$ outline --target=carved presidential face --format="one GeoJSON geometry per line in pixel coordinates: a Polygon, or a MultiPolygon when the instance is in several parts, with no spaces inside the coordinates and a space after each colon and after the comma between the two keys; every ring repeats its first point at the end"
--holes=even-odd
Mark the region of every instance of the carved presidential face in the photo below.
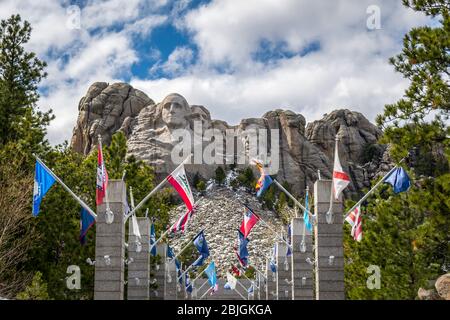
{"type": "Polygon", "coordinates": [[[168,124],[177,126],[182,125],[186,122],[185,116],[190,113],[190,109],[188,104],[186,100],[182,96],[178,94],[169,94],[162,102],[162,118],[164,122],[168,124]]]}

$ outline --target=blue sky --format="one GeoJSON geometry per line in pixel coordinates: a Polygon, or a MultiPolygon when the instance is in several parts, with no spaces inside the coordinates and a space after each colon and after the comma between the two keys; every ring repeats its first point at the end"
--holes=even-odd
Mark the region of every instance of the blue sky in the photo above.
{"type": "Polygon", "coordinates": [[[303,114],[308,121],[320,119],[323,115],[337,108],[346,108],[364,113],[371,120],[382,111],[384,105],[399,100],[408,83],[388,64],[388,58],[401,51],[403,35],[412,27],[431,23],[426,17],[403,7],[400,0],[248,0],[244,1],[222,0],[76,0],[1,0],[0,5],[0,18],[4,19],[14,13],[19,13],[33,25],[32,37],[27,47],[48,63],[48,77],[41,84],[41,98],[38,105],[42,110],[53,109],[56,117],[49,129],[48,136],[52,143],[59,143],[70,139],[78,113],[78,102],[94,81],[112,82],[121,81],[128,82],[159,103],[170,92],[177,92],[185,96],[189,103],[207,106],[213,117],[236,125],[242,118],[259,117],[265,112],[277,108],[289,109],[303,114]],[[371,29],[370,24],[374,17],[380,22],[380,28],[371,29]],[[380,12],[379,17],[373,10],[374,6],[380,12]]]}

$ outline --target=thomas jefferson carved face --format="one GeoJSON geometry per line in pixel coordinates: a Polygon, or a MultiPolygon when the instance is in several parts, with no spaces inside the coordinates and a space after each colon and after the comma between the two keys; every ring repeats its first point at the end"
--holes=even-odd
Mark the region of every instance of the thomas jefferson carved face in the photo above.
{"type": "Polygon", "coordinates": [[[161,102],[162,108],[162,118],[164,122],[170,125],[174,126],[178,126],[183,125],[186,121],[185,116],[190,113],[190,108],[186,100],[181,95],[177,94],[170,94],[161,102]]]}

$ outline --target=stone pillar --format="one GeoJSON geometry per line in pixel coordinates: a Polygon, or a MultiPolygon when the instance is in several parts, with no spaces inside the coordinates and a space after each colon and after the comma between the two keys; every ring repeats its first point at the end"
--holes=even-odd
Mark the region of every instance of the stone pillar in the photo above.
{"type": "Polygon", "coordinates": [[[291,238],[292,250],[291,261],[292,268],[291,272],[292,278],[292,300],[314,300],[313,287],[313,265],[307,262],[308,257],[312,262],[314,258],[313,255],[312,236],[310,231],[306,228],[304,229],[304,223],[303,218],[293,218],[291,222],[291,238]],[[303,229],[305,232],[305,245],[306,250],[303,254],[301,251],[301,244],[303,237],[303,229]]]}
{"type": "Polygon", "coordinates": [[[292,298],[291,274],[292,270],[290,258],[286,256],[287,250],[287,244],[283,242],[278,242],[276,252],[277,253],[276,258],[277,271],[276,274],[276,284],[277,300],[291,300],[292,298]],[[288,267],[286,271],[286,260],[288,267]]]}
{"type": "Polygon", "coordinates": [[[271,272],[270,263],[270,259],[266,259],[266,277],[267,277],[265,289],[265,299],[268,300],[276,300],[276,273],[271,272]]]}
{"type": "Polygon", "coordinates": [[[150,257],[151,264],[150,265],[150,272],[151,276],[150,279],[150,283],[156,282],[151,286],[156,286],[156,289],[150,289],[150,300],[163,300],[165,291],[165,264],[167,256],[167,244],[163,243],[158,243],[156,246],[156,257],[150,257]]]}
{"type": "Polygon", "coordinates": [[[132,234],[132,225],[130,220],[129,227],[128,252],[128,259],[133,259],[133,261],[128,264],[128,285],[127,300],[149,300],[149,269],[150,265],[149,256],[149,250],[150,222],[148,218],[142,217],[138,217],[137,220],[141,236],[140,240],[132,234]],[[141,244],[141,252],[136,252],[136,243],[138,240],[141,244]]]}
{"type": "Polygon", "coordinates": [[[103,203],[97,207],[96,236],[95,259],[96,260],[95,267],[94,300],[124,300],[124,268],[125,246],[125,233],[124,218],[126,199],[126,190],[125,183],[121,180],[109,180],[108,187],[109,206],[114,215],[114,220],[112,224],[106,224],[106,204],[103,203]]]}
{"type": "Polygon", "coordinates": [[[165,264],[165,285],[164,300],[176,300],[177,296],[177,282],[178,284],[177,277],[176,266],[175,261],[171,262],[167,260],[165,264]]]}
{"type": "Polygon", "coordinates": [[[316,286],[316,299],[319,300],[345,300],[344,287],[344,269],[343,246],[343,211],[342,196],[338,201],[334,200],[333,207],[333,223],[329,225],[326,221],[326,213],[329,209],[331,186],[331,180],[318,180],[314,185],[314,202],[315,214],[318,218],[318,222],[314,229],[315,242],[316,286]]]}

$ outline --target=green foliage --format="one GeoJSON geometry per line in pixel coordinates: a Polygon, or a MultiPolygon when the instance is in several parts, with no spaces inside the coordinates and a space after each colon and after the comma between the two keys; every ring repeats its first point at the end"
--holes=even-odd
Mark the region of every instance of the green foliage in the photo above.
{"type": "Polygon", "coordinates": [[[20,15],[12,15],[9,19],[0,21],[0,124],[0,145],[4,145],[10,142],[17,142],[26,150],[39,153],[48,148],[48,144],[45,139],[46,127],[53,118],[51,111],[45,113],[34,109],[39,97],[37,88],[38,84],[47,75],[44,71],[46,63],[38,59],[34,53],[25,51],[24,45],[29,41],[31,33],[31,25],[26,21],[22,22],[20,15]]]}
{"type": "Polygon", "coordinates": [[[42,279],[42,273],[40,272],[36,272],[34,276],[30,285],[26,287],[26,289],[22,292],[18,294],[16,298],[19,300],[49,300],[49,296],[47,290],[47,285],[42,279]]]}
{"type": "Polygon", "coordinates": [[[426,287],[429,281],[435,279],[448,268],[450,257],[449,235],[450,225],[450,175],[445,175],[436,179],[428,178],[420,180],[407,192],[394,195],[390,186],[385,186],[375,194],[375,198],[369,202],[363,217],[363,240],[359,243],[350,238],[350,226],[345,225],[345,257],[348,262],[345,267],[345,280],[348,299],[415,299],[419,287],[426,287]],[[381,288],[377,290],[371,290],[367,288],[366,281],[369,275],[366,270],[369,265],[378,265],[381,270],[381,288]]]}
{"type": "Polygon", "coordinates": [[[220,185],[225,181],[226,177],[226,176],[225,172],[223,168],[219,166],[215,171],[215,178],[216,182],[220,185]]]}
{"type": "Polygon", "coordinates": [[[201,192],[204,192],[206,189],[206,185],[205,181],[202,180],[198,182],[196,186],[196,189],[201,192]]]}
{"type": "Polygon", "coordinates": [[[249,167],[247,167],[238,175],[237,179],[241,185],[251,190],[254,190],[256,184],[256,180],[253,173],[252,169],[249,167]]]}
{"type": "Polygon", "coordinates": [[[368,200],[368,204],[363,217],[363,239],[359,244],[349,237],[350,229],[347,225],[344,240],[346,257],[345,276],[347,295],[349,299],[415,299],[419,288],[428,286],[429,280],[434,280],[441,274],[447,272],[450,259],[450,214],[449,133],[448,121],[450,106],[449,70],[450,60],[450,20],[449,13],[450,5],[448,0],[403,0],[404,5],[439,19],[439,24],[435,27],[421,27],[412,29],[404,38],[403,52],[390,60],[396,70],[411,81],[403,99],[394,104],[385,106],[384,113],[377,117],[377,123],[385,130],[381,142],[390,145],[390,155],[397,160],[409,154],[407,161],[413,185],[408,192],[394,195],[390,186],[385,186],[377,190],[368,200]],[[373,290],[367,289],[366,282],[369,275],[365,271],[369,265],[378,265],[381,270],[381,289],[373,290]]]}
{"type": "Polygon", "coordinates": [[[380,159],[382,156],[383,152],[383,148],[376,144],[367,143],[363,146],[362,153],[360,159],[360,164],[365,164],[375,159],[380,159]]]}
{"type": "Polygon", "coordinates": [[[419,148],[422,154],[433,152],[432,147],[439,145],[445,150],[445,154],[449,157],[449,128],[446,124],[449,118],[450,104],[449,70],[450,60],[450,21],[448,1],[436,0],[412,0],[403,2],[414,9],[436,17],[439,21],[439,25],[435,27],[426,26],[412,29],[404,38],[403,52],[390,60],[398,72],[402,73],[404,77],[410,80],[410,87],[406,90],[404,98],[394,104],[385,106],[384,114],[377,116],[377,123],[385,129],[383,141],[392,144],[391,154],[398,160],[406,155],[413,147],[419,148]],[[432,121],[427,121],[431,116],[435,116],[432,121]]]}
{"type": "MultiPolygon", "coordinates": [[[[33,243],[31,259],[28,265],[30,270],[41,270],[47,283],[50,297],[57,299],[91,299],[93,295],[93,282],[94,268],[85,262],[89,256],[92,260],[95,255],[95,227],[91,228],[87,234],[87,245],[81,246],[79,242],[79,217],[80,207],[73,199],[60,185],[56,183],[43,200],[40,214],[36,219],[36,229],[45,236],[38,242],[33,243]],[[66,275],[66,267],[73,264],[80,267],[82,276],[81,290],[70,290],[66,288],[64,279],[66,275]]],[[[86,158],[66,147],[62,147],[47,154],[45,161],[63,181],[91,207],[95,210],[95,188],[97,157],[97,151],[93,152],[86,158]]],[[[125,159],[126,144],[122,133],[116,133],[113,137],[110,147],[105,148],[104,153],[106,166],[110,179],[120,179],[126,169],[126,184],[133,187],[134,197],[138,203],[154,186],[154,178],[152,169],[146,164],[131,157],[125,159]]],[[[137,214],[142,216],[145,210],[149,208],[149,216],[156,217],[155,226],[157,233],[166,228],[168,221],[168,212],[170,208],[168,204],[168,193],[161,192],[149,200],[137,214]]]]}
{"type": "Polygon", "coordinates": [[[256,279],[256,271],[254,267],[253,266],[249,266],[245,271],[245,273],[244,273],[247,278],[252,279],[256,279]]]}

